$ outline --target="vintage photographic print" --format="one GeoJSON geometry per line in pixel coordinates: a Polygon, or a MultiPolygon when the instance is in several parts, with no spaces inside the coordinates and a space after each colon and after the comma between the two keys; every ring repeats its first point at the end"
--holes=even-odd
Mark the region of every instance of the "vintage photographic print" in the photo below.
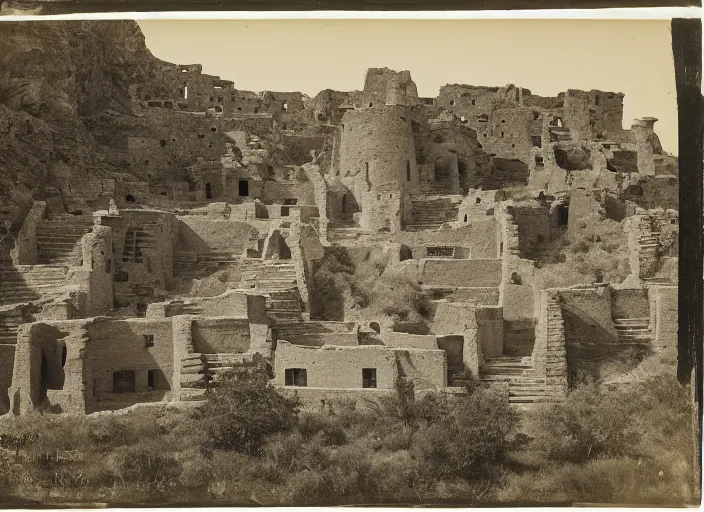
{"type": "Polygon", "coordinates": [[[436,506],[597,505],[690,506],[700,503],[699,429],[691,367],[678,342],[678,287],[681,140],[671,20],[504,19],[498,20],[106,20],[0,21],[0,503],[3,507],[176,505],[245,506],[369,505],[436,506]]]}

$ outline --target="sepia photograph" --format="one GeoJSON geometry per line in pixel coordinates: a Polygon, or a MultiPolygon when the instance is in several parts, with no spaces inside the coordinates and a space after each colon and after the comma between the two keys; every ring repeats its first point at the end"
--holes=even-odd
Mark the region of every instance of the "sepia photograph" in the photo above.
{"type": "Polygon", "coordinates": [[[701,62],[684,61],[672,19],[91,19],[13,21],[11,16],[0,21],[0,508],[179,506],[621,506],[692,507],[700,504],[699,370],[701,325],[683,331],[679,308],[701,324],[701,249],[701,62]],[[684,110],[680,69],[684,69],[694,107],[684,110]],[[685,246],[680,239],[680,205],[685,235],[700,230],[685,246]]]}

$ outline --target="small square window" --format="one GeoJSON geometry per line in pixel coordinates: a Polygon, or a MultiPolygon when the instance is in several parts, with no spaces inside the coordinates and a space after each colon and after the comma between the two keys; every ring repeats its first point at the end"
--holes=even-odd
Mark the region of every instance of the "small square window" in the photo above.
{"type": "Polygon", "coordinates": [[[307,387],[307,370],[298,368],[289,368],[285,370],[285,386],[290,386],[307,387]]]}
{"type": "Polygon", "coordinates": [[[154,336],[155,335],[149,334],[145,334],[144,336],[143,334],[144,344],[145,348],[153,347],[155,345],[154,336]]]}
{"type": "Polygon", "coordinates": [[[375,368],[363,368],[362,371],[362,388],[377,388],[377,377],[375,368]]]}

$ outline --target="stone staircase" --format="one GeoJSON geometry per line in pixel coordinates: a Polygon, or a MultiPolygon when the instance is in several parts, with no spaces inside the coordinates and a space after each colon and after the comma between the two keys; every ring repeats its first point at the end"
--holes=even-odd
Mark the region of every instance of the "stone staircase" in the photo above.
{"type": "Polygon", "coordinates": [[[338,243],[354,242],[364,235],[365,231],[352,222],[335,221],[331,221],[328,225],[327,237],[328,241],[338,243]]]}
{"type": "Polygon", "coordinates": [[[302,314],[300,293],[297,287],[297,282],[295,266],[285,260],[267,260],[253,259],[243,261],[240,285],[246,289],[254,289],[267,293],[266,311],[276,319],[276,323],[302,321],[302,314]]]}
{"type": "Polygon", "coordinates": [[[439,228],[444,224],[448,222],[453,222],[457,220],[459,204],[446,197],[434,198],[412,199],[412,222],[405,227],[406,231],[411,231],[434,230],[439,228]]]}
{"type": "Polygon", "coordinates": [[[40,264],[71,265],[78,264],[82,258],[82,249],[79,243],[83,235],[91,231],[93,226],[92,216],[54,215],[49,219],[39,222],[36,229],[36,242],[40,264]]]}
{"type": "Polygon", "coordinates": [[[571,142],[573,139],[569,128],[564,127],[553,126],[549,126],[550,142],[571,142]]]}
{"type": "Polygon", "coordinates": [[[68,270],[66,266],[50,265],[28,265],[24,266],[16,266],[0,267],[0,305],[4,305],[34,301],[39,299],[46,293],[64,282],[68,270]]]}
{"type": "Polygon", "coordinates": [[[490,385],[502,385],[508,387],[509,403],[514,404],[529,404],[559,401],[562,396],[560,390],[554,389],[547,385],[546,378],[535,376],[532,364],[532,356],[522,357],[502,356],[493,358],[486,358],[485,364],[480,373],[480,381],[490,385]]]}
{"type": "Polygon", "coordinates": [[[0,345],[15,345],[17,340],[17,333],[19,325],[23,323],[22,316],[18,311],[12,310],[8,311],[0,311],[0,345]]]}
{"type": "Polygon", "coordinates": [[[618,335],[619,342],[625,344],[648,344],[652,339],[652,333],[649,325],[650,320],[647,316],[640,318],[614,318],[613,322],[618,335]]]}
{"type": "Polygon", "coordinates": [[[143,250],[155,246],[154,240],[158,231],[162,228],[156,223],[146,223],[139,226],[128,228],[125,238],[122,261],[139,263],[143,262],[143,250]]]}
{"type": "Polygon", "coordinates": [[[340,333],[347,334],[354,332],[355,322],[314,321],[298,322],[290,322],[277,324],[276,328],[278,332],[278,339],[285,340],[295,344],[297,343],[307,345],[311,339],[317,339],[322,335],[340,333]]]}
{"type": "Polygon", "coordinates": [[[232,265],[239,265],[241,257],[232,251],[222,252],[196,253],[180,252],[175,255],[174,260],[174,276],[183,278],[194,279],[205,277],[209,272],[213,272],[232,265]]]}
{"type": "Polygon", "coordinates": [[[180,394],[181,401],[194,401],[205,400],[208,382],[207,372],[207,368],[203,360],[203,354],[192,352],[181,359],[180,394]]]}

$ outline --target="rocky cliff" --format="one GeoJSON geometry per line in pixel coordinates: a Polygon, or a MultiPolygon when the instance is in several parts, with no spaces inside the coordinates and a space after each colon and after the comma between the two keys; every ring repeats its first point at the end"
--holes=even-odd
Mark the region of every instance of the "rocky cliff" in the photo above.
{"type": "Polygon", "coordinates": [[[124,158],[97,140],[90,127],[90,118],[107,112],[129,116],[132,112],[129,90],[131,85],[159,79],[160,61],[152,56],[146,47],[143,35],[135,21],[71,22],[7,22],[0,24],[0,231],[0,237],[16,230],[32,200],[41,198],[43,188],[58,181],[86,176],[107,176],[114,172],[125,172],[124,158]]]}

